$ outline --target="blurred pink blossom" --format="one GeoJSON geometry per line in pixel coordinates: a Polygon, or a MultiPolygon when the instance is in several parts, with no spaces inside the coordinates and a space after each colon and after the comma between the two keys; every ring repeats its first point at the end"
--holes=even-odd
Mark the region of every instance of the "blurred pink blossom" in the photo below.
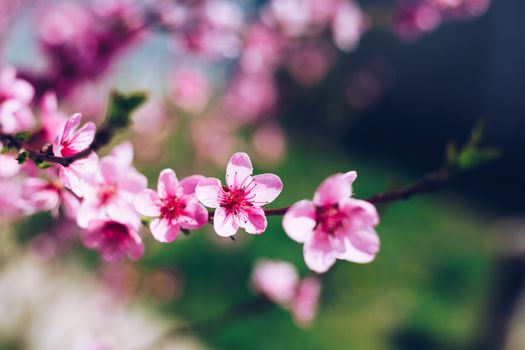
{"type": "Polygon", "coordinates": [[[100,251],[102,259],[108,262],[115,262],[127,256],[132,260],[137,260],[144,254],[144,245],[137,231],[139,227],[128,223],[123,223],[108,219],[101,220],[91,220],[87,228],[83,233],[83,242],[86,247],[100,251]]]}
{"type": "Polygon", "coordinates": [[[185,109],[191,112],[196,113],[202,112],[206,106],[210,98],[211,90],[207,76],[203,72],[193,68],[186,67],[178,69],[173,75],[171,92],[171,96],[175,103],[185,109]]]}
{"type": "Polygon", "coordinates": [[[24,179],[21,191],[21,197],[30,205],[32,212],[46,211],[50,211],[55,218],[58,217],[60,205],[64,210],[64,214],[71,219],[75,219],[79,205],[79,200],[75,195],[65,188],[56,180],[49,180],[33,177],[24,179]]]}
{"type": "Polygon", "coordinates": [[[294,297],[291,304],[291,311],[295,321],[300,327],[307,327],[312,323],[317,313],[318,306],[321,289],[321,283],[317,277],[308,277],[301,281],[298,286],[294,297]]]}
{"type": "Polygon", "coordinates": [[[297,270],[294,265],[283,261],[259,260],[255,265],[252,275],[251,282],[254,289],[259,293],[278,304],[287,305],[291,302],[296,292],[297,287],[299,283],[299,276],[297,270]]]}
{"type": "Polygon", "coordinates": [[[336,9],[332,24],[332,31],[335,43],[338,48],[344,51],[351,51],[355,49],[361,37],[368,26],[368,21],[360,7],[353,1],[342,1],[336,9]]]}
{"type": "Polygon", "coordinates": [[[135,195],[147,187],[147,180],[144,175],[140,174],[131,164],[132,154],[132,149],[126,146],[119,149],[119,156],[110,155],[101,159],[99,166],[98,171],[86,180],[85,186],[84,197],[77,214],[77,223],[81,228],[86,228],[92,220],[114,219],[126,224],[138,225],[140,222],[139,214],[134,210],[133,202],[135,195]]]}
{"type": "Polygon", "coordinates": [[[324,273],[339,259],[360,263],[367,263],[373,261],[379,249],[379,239],[374,229],[379,220],[377,212],[374,206],[366,201],[349,198],[352,194],[352,184],[357,176],[355,172],[349,172],[345,174],[336,174],[329,177],[317,188],[313,201],[303,200],[296,203],[287,211],[283,218],[283,227],[288,236],[299,243],[304,243],[304,256],[307,266],[312,270],[319,273],[324,273]]]}
{"type": "Polygon", "coordinates": [[[249,234],[260,234],[265,231],[267,224],[265,213],[261,207],[275,200],[282,190],[282,183],[279,177],[273,174],[263,174],[252,176],[253,168],[250,158],[246,153],[236,153],[231,157],[226,170],[226,179],[227,187],[223,187],[219,179],[213,178],[206,178],[200,181],[196,188],[196,196],[206,207],[216,208],[213,219],[214,229],[218,235],[226,237],[235,235],[239,227],[244,228],[249,234]]]}
{"type": "Polygon", "coordinates": [[[12,66],[4,66],[0,68],[0,130],[6,133],[12,133],[30,130],[35,124],[35,119],[29,107],[34,94],[34,88],[26,81],[17,77],[17,72],[12,66]]]}
{"type": "Polygon", "coordinates": [[[159,174],[157,192],[149,189],[145,189],[136,195],[134,202],[136,210],[141,214],[146,216],[156,218],[150,223],[150,228],[153,235],[158,241],[167,243],[173,241],[177,238],[181,228],[189,230],[200,228],[206,224],[208,220],[208,214],[203,205],[199,203],[195,195],[195,187],[204,177],[199,175],[195,175],[184,178],[179,182],[174,171],[170,169],[165,169],[159,174]]]}

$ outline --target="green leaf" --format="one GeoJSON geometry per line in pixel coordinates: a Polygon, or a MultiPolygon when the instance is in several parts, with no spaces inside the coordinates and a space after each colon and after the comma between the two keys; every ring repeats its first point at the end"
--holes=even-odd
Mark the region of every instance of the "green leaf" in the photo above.
{"type": "Polygon", "coordinates": [[[19,164],[23,164],[28,159],[29,155],[30,154],[26,151],[24,151],[20,153],[19,154],[16,158],[19,164]]]}
{"type": "Polygon", "coordinates": [[[131,113],[146,101],[147,95],[143,93],[136,93],[124,94],[117,91],[112,91],[109,99],[106,118],[108,126],[112,128],[121,128],[129,125],[131,118],[131,113]]]}
{"type": "Polygon", "coordinates": [[[42,162],[36,162],[36,164],[38,167],[38,168],[42,169],[46,169],[52,166],[51,165],[49,162],[45,161],[40,161],[42,162]]]}
{"type": "Polygon", "coordinates": [[[20,141],[23,142],[24,142],[30,139],[31,135],[31,133],[26,131],[27,132],[20,132],[16,134],[15,133],[15,138],[20,141]]]}

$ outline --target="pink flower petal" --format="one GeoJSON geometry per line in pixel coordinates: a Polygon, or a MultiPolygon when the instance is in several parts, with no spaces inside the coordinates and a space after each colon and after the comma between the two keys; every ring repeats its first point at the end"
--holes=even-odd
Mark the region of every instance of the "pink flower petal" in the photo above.
{"type": "Polygon", "coordinates": [[[254,234],[260,234],[264,232],[267,226],[267,220],[263,209],[259,207],[253,207],[246,209],[244,213],[246,217],[243,216],[239,218],[239,225],[245,229],[247,233],[254,234]]]}
{"type": "Polygon", "coordinates": [[[221,183],[218,179],[214,178],[203,178],[199,183],[195,189],[196,197],[197,195],[198,200],[206,206],[212,208],[217,208],[219,205],[219,197],[223,190],[222,189],[221,183]]]}
{"type": "Polygon", "coordinates": [[[201,227],[205,225],[208,221],[208,213],[204,206],[195,200],[188,202],[183,214],[179,218],[179,223],[182,228],[189,229],[196,229],[201,227]]]}
{"type": "Polygon", "coordinates": [[[253,171],[253,167],[251,161],[249,157],[246,153],[240,152],[234,154],[231,158],[227,166],[226,171],[226,180],[228,187],[232,188],[236,188],[240,186],[245,182],[246,178],[252,175],[253,171]]]}
{"type": "Polygon", "coordinates": [[[159,207],[160,203],[159,197],[155,191],[148,189],[144,189],[135,196],[134,203],[135,209],[142,215],[152,217],[159,217],[161,212],[159,207]]]}
{"type": "Polygon", "coordinates": [[[291,309],[295,322],[302,327],[306,327],[310,325],[315,318],[317,312],[319,299],[321,291],[321,283],[318,278],[313,277],[309,277],[300,282],[299,286],[292,302],[291,309]]]}
{"type": "Polygon", "coordinates": [[[368,227],[375,226],[379,223],[379,216],[376,207],[372,204],[366,201],[350,198],[340,201],[340,209],[348,212],[351,219],[352,225],[353,228],[360,229],[364,227],[368,227]]]}
{"type": "Polygon", "coordinates": [[[235,235],[239,227],[239,224],[235,215],[228,214],[226,208],[218,207],[215,212],[213,222],[215,231],[219,236],[226,237],[230,236],[235,235]]]}
{"type": "Polygon", "coordinates": [[[255,187],[250,192],[256,196],[253,201],[256,205],[261,206],[265,205],[275,200],[282,190],[283,186],[281,179],[275,174],[265,174],[255,175],[253,178],[255,182],[255,187]]]}
{"type": "Polygon", "coordinates": [[[329,177],[320,184],[315,193],[314,197],[314,201],[316,205],[321,206],[334,204],[338,203],[341,199],[345,199],[350,197],[352,193],[352,189],[348,179],[349,177],[342,174],[336,174],[329,177]]]}
{"type": "Polygon", "coordinates": [[[76,218],[80,204],[80,202],[78,198],[67,190],[63,190],[62,193],[62,205],[64,210],[64,214],[69,218],[73,220],[74,219],[76,218]]]}
{"type": "Polygon", "coordinates": [[[72,151],[77,153],[86,149],[90,146],[95,136],[96,131],[96,127],[94,123],[88,122],[79,130],[72,136],[70,140],[68,140],[67,147],[69,151],[72,151]]]}
{"type": "Polygon", "coordinates": [[[155,239],[160,242],[169,243],[175,240],[178,235],[180,230],[179,225],[175,223],[171,223],[167,220],[158,218],[153,220],[150,225],[150,229],[155,239]]]}
{"type": "Polygon", "coordinates": [[[131,142],[130,141],[126,141],[114,147],[111,152],[111,156],[115,157],[115,159],[124,165],[131,166],[133,161],[134,155],[133,146],[131,142]]]}
{"type": "Polygon", "coordinates": [[[136,261],[140,259],[144,253],[145,248],[143,243],[142,240],[138,234],[134,229],[130,228],[130,239],[128,240],[127,255],[131,260],[136,261]]]}
{"type": "MultiPolygon", "coordinates": [[[[21,166],[13,156],[5,155],[0,155],[0,178],[6,178],[15,176],[20,170],[21,166]]],[[[0,147],[2,146],[0,143],[0,147]]]]}
{"type": "Polygon", "coordinates": [[[92,225],[92,222],[104,218],[105,215],[102,207],[97,206],[95,202],[84,200],[80,205],[77,212],[76,221],[78,226],[82,228],[86,228],[92,225]]]}
{"type": "Polygon", "coordinates": [[[355,232],[353,232],[345,242],[346,251],[343,253],[338,255],[338,258],[358,263],[368,263],[373,261],[380,248],[380,241],[378,236],[374,229],[371,228],[365,229],[355,232]]]}
{"type": "Polygon", "coordinates": [[[300,243],[304,242],[311,236],[316,225],[315,215],[316,211],[313,201],[303,200],[294,204],[285,214],[282,221],[284,230],[290,238],[300,243]]]}
{"type": "Polygon", "coordinates": [[[158,180],[157,191],[160,198],[165,198],[176,195],[177,188],[179,185],[179,183],[175,173],[172,169],[165,169],[161,171],[158,180]]]}
{"type": "Polygon", "coordinates": [[[204,177],[200,175],[195,175],[184,178],[180,181],[179,188],[177,192],[177,195],[183,197],[194,196],[196,188],[200,181],[204,179],[204,177]]]}
{"type": "Polygon", "coordinates": [[[305,262],[309,269],[318,273],[324,273],[336,262],[337,255],[332,246],[328,235],[315,233],[305,242],[303,251],[305,262]]]}
{"type": "Polygon", "coordinates": [[[119,188],[124,191],[131,193],[137,193],[147,187],[147,178],[143,175],[138,172],[133,168],[129,170],[127,176],[119,182],[119,188]]]}
{"type": "Polygon", "coordinates": [[[80,113],[75,113],[69,117],[64,127],[64,131],[60,134],[59,138],[58,143],[61,144],[66,141],[68,141],[73,137],[75,130],[79,127],[82,117],[80,113]]]}
{"type": "Polygon", "coordinates": [[[85,188],[84,183],[79,177],[75,171],[71,167],[64,167],[60,166],[59,175],[60,180],[63,185],[73,191],[78,197],[82,197],[85,188]]]}
{"type": "Polygon", "coordinates": [[[294,265],[283,261],[261,260],[256,263],[251,280],[253,287],[256,291],[265,296],[269,299],[277,303],[286,307],[290,303],[296,292],[297,287],[299,283],[299,276],[297,270],[294,265]]]}

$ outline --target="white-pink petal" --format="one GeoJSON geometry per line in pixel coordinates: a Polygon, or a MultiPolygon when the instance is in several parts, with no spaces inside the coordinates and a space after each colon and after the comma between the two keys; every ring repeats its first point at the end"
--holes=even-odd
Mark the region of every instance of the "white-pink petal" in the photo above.
{"type": "Polygon", "coordinates": [[[316,210],[313,202],[307,200],[303,200],[294,204],[285,214],[282,221],[284,230],[290,238],[300,243],[305,242],[313,233],[316,223],[315,217],[316,213],[316,210]]]}
{"type": "Polygon", "coordinates": [[[342,174],[336,174],[329,177],[320,184],[315,193],[314,197],[314,201],[316,205],[321,206],[329,205],[338,203],[340,200],[345,199],[350,197],[352,193],[352,188],[346,176],[342,174]]]}
{"type": "Polygon", "coordinates": [[[200,175],[192,175],[181,180],[179,184],[179,188],[177,192],[177,196],[192,197],[195,195],[195,190],[200,181],[204,179],[204,177],[200,175]]]}
{"type": "Polygon", "coordinates": [[[216,209],[213,220],[214,228],[217,234],[223,237],[227,237],[235,235],[239,227],[239,224],[235,215],[229,214],[225,208],[220,207],[216,209]]]}
{"type": "Polygon", "coordinates": [[[229,188],[237,188],[246,182],[246,178],[252,175],[253,171],[253,167],[250,159],[247,154],[242,152],[238,152],[233,155],[230,159],[227,166],[226,171],[226,182],[229,188]]]}
{"type": "Polygon", "coordinates": [[[150,189],[144,189],[135,196],[134,203],[135,209],[142,215],[151,217],[155,217],[160,216],[161,211],[160,210],[160,206],[161,204],[158,196],[156,192],[150,189]]]}
{"type": "Polygon", "coordinates": [[[217,208],[219,205],[219,197],[223,190],[221,184],[219,180],[215,178],[203,178],[199,183],[195,189],[195,193],[199,201],[208,207],[213,208],[217,208]]]}
{"type": "Polygon", "coordinates": [[[169,243],[175,240],[179,233],[180,229],[178,223],[172,223],[165,219],[158,218],[153,220],[150,224],[150,229],[154,238],[158,241],[165,243],[169,243]]]}
{"type": "Polygon", "coordinates": [[[205,225],[208,221],[208,213],[204,206],[195,200],[194,200],[187,203],[186,207],[183,213],[178,220],[181,227],[187,229],[196,229],[201,227],[205,225]]]}
{"type": "Polygon", "coordinates": [[[267,225],[267,220],[263,209],[259,207],[252,207],[245,210],[243,215],[238,218],[239,225],[245,229],[247,233],[254,234],[259,234],[263,233],[266,229],[267,225]]]}
{"type": "Polygon", "coordinates": [[[157,189],[158,195],[159,193],[160,198],[165,198],[176,195],[176,192],[179,185],[179,182],[174,171],[171,169],[165,169],[161,171],[158,180],[157,189]]]}
{"type": "Polygon", "coordinates": [[[329,269],[335,262],[337,258],[337,254],[334,250],[332,246],[328,235],[315,233],[304,244],[303,250],[305,262],[309,269],[318,273],[323,273],[329,270],[329,269]]]}
{"type": "Polygon", "coordinates": [[[261,206],[265,205],[274,201],[281,192],[283,187],[283,184],[281,180],[278,176],[274,174],[267,173],[253,176],[254,183],[255,187],[249,193],[255,195],[254,199],[252,200],[255,205],[261,206]]]}

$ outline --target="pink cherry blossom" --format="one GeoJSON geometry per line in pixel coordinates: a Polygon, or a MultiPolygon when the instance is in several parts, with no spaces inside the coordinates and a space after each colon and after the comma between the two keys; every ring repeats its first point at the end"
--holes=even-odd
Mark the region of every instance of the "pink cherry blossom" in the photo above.
{"type": "Polygon", "coordinates": [[[253,288],[258,292],[274,302],[285,306],[289,304],[294,296],[299,282],[299,278],[297,270],[294,265],[283,261],[274,261],[265,259],[257,262],[253,270],[251,281],[253,288]]]}
{"type": "Polygon", "coordinates": [[[201,202],[208,207],[216,208],[213,220],[214,228],[218,235],[226,237],[235,235],[239,227],[244,228],[249,234],[260,234],[265,231],[267,224],[265,213],[261,207],[273,201],[280,194],[283,185],[279,177],[269,173],[252,176],[253,168],[250,158],[246,153],[236,153],[231,157],[226,170],[226,180],[227,186],[222,186],[220,180],[215,178],[206,178],[200,181],[196,188],[196,195],[201,202]]]}
{"type": "Polygon", "coordinates": [[[135,208],[140,214],[156,218],[149,225],[154,238],[161,242],[173,242],[177,237],[181,228],[191,230],[204,226],[208,220],[208,214],[203,205],[199,203],[195,195],[195,187],[204,177],[199,175],[195,175],[184,178],[179,182],[174,171],[170,169],[165,169],[159,174],[157,192],[149,189],[145,189],[138,194],[135,199],[135,208]]]}
{"type": "Polygon", "coordinates": [[[144,245],[137,231],[139,226],[108,219],[103,220],[91,220],[86,230],[83,234],[83,242],[86,247],[98,250],[100,251],[102,259],[108,262],[115,262],[127,255],[131,260],[137,260],[144,254],[144,245]]]}
{"type": "Polygon", "coordinates": [[[115,147],[114,154],[105,157],[101,159],[98,171],[92,176],[86,180],[84,196],[77,215],[77,223],[81,228],[86,228],[91,220],[112,219],[125,223],[136,224],[140,223],[140,218],[133,205],[135,195],[147,187],[147,179],[141,174],[130,164],[133,156],[130,143],[115,147]]]}
{"type": "Polygon", "coordinates": [[[34,117],[30,109],[22,102],[18,100],[13,99],[9,99],[0,103],[0,130],[6,133],[14,133],[23,131],[27,131],[33,127],[35,123],[34,117]]]}
{"type": "MultiPolygon", "coordinates": [[[[94,123],[88,122],[79,130],[77,130],[80,125],[81,119],[81,115],[78,113],[71,116],[67,121],[62,131],[56,138],[53,144],[53,152],[55,156],[64,157],[72,156],[88,148],[91,144],[95,136],[96,128],[94,123]]],[[[68,166],[58,165],[59,169],[59,176],[61,181],[66,187],[70,189],[78,196],[82,196],[85,188],[85,178],[94,172],[97,168],[98,160],[96,153],[92,152],[88,157],[81,159],[75,161],[68,166]]]]}
{"type": "Polygon", "coordinates": [[[296,292],[291,303],[291,310],[295,323],[302,327],[308,327],[313,321],[317,312],[319,299],[321,291],[321,283],[317,277],[308,277],[301,281],[297,288],[296,292]]]}
{"type": "Polygon", "coordinates": [[[17,78],[17,74],[16,69],[10,66],[6,66],[0,69],[0,103],[6,100],[16,100],[20,102],[25,105],[29,105],[34,95],[34,89],[32,85],[23,79],[17,78]]]}
{"type": "Polygon", "coordinates": [[[326,179],[316,190],[313,201],[303,200],[296,203],[287,211],[283,218],[283,227],[288,236],[297,242],[304,243],[304,256],[307,266],[312,270],[319,273],[325,272],[339,259],[360,263],[367,263],[372,261],[379,249],[379,239],[374,229],[379,220],[377,212],[374,206],[366,201],[350,198],[352,191],[352,184],[357,176],[355,172],[349,172],[345,174],[336,174],[326,179]]]}
{"type": "MultiPolygon", "coordinates": [[[[17,160],[16,160],[14,155],[10,154],[0,154],[0,178],[9,178],[14,176],[18,174],[21,168],[20,164],[18,164],[17,160]]],[[[3,145],[0,141],[0,149],[2,149],[3,145]]]]}
{"type": "Polygon", "coordinates": [[[42,178],[30,177],[24,180],[21,191],[22,198],[26,201],[33,212],[44,211],[50,211],[53,216],[57,217],[59,213],[59,209],[62,204],[64,210],[64,214],[69,218],[74,220],[79,206],[79,199],[62,185],[58,181],[41,179],[42,178]]]}

